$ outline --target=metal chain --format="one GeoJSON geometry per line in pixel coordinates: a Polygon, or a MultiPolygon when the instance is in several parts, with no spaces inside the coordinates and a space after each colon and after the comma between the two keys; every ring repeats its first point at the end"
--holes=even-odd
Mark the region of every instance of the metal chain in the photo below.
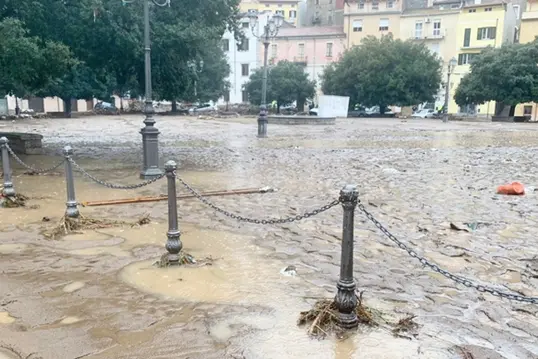
{"type": "Polygon", "coordinates": [[[285,218],[271,219],[257,219],[245,217],[227,211],[219,207],[204,197],[182,179],[176,176],[176,177],[184,187],[186,187],[189,192],[202,202],[214,210],[230,218],[243,222],[258,224],[277,224],[290,223],[314,216],[330,209],[340,203],[339,199],[333,201],[319,208],[303,214],[285,218]]]}
{"type": "Polygon", "coordinates": [[[97,179],[97,178],[90,174],[79,165],[71,158],[68,160],[74,165],[75,169],[82,173],[85,176],[97,183],[103,186],[113,189],[121,189],[128,190],[137,189],[151,184],[165,177],[165,172],[157,177],[151,179],[137,184],[131,185],[122,185],[109,183],[102,180],[97,179]]]}
{"type": "Polygon", "coordinates": [[[358,207],[375,226],[393,242],[408,253],[413,258],[417,259],[423,266],[427,266],[434,271],[452,280],[457,283],[462,284],[467,287],[473,288],[482,293],[486,292],[498,297],[527,303],[538,304],[538,297],[529,297],[522,295],[504,292],[481,284],[477,284],[470,280],[461,276],[455,275],[439,267],[437,264],[433,263],[421,256],[404,243],[399,240],[383,226],[380,222],[375,219],[371,213],[367,211],[363,204],[359,202],[358,207]]]}
{"type": "Polygon", "coordinates": [[[8,144],[5,144],[6,147],[8,151],[15,160],[18,163],[22,166],[31,171],[34,173],[44,173],[51,172],[55,170],[65,163],[65,159],[63,159],[58,163],[52,167],[44,169],[38,169],[31,166],[23,162],[21,158],[14,152],[8,144]]]}

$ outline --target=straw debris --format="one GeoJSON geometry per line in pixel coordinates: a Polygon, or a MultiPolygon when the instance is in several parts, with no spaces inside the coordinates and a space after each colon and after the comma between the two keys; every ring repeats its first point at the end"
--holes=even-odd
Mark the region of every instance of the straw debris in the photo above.
{"type": "Polygon", "coordinates": [[[205,258],[201,260],[196,260],[192,255],[187,253],[183,251],[180,251],[179,256],[179,260],[176,264],[169,261],[169,253],[166,253],[161,256],[160,260],[156,261],[154,265],[160,268],[165,268],[173,266],[192,265],[199,267],[201,266],[212,265],[215,259],[210,256],[205,258]]]}
{"type": "MultiPolygon", "coordinates": [[[[300,313],[298,324],[300,326],[309,325],[307,331],[310,336],[319,338],[323,338],[332,333],[341,334],[342,330],[338,325],[339,317],[339,313],[335,301],[327,299],[323,299],[316,302],[313,309],[306,311],[300,313]]],[[[355,312],[359,320],[359,323],[368,326],[377,326],[378,324],[371,309],[367,308],[363,303],[362,298],[362,292],[357,295],[358,303],[355,312]]]]}
{"type": "Polygon", "coordinates": [[[392,332],[394,336],[409,339],[416,338],[418,335],[419,324],[418,324],[413,321],[416,317],[415,315],[408,315],[408,316],[399,320],[394,326],[392,332]]]}
{"type": "Polygon", "coordinates": [[[125,226],[123,225],[139,226],[150,222],[149,216],[145,216],[133,223],[122,221],[92,218],[79,215],[79,217],[75,218],[64,216],[60,219],[58,225],[49,231],[42,232],[46,238],[53,239],[57,239],[72,233],[80,233],[84,230],[91,230],[111,228],[125,226]]]}
{"type": "Polygon", "coordinates": [[[9,197],[0,195],[0,207],[7,208],[13,208],[26,207],[26,203],[29,199],[30,198],[21,194],[16,194],[13,196],[9,197]]]}

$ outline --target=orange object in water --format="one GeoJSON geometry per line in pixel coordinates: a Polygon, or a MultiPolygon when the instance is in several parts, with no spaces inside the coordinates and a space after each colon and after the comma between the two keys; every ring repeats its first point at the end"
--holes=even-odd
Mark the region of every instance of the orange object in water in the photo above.
{"type": "Polygon", "coordinates": [[[521,183],[517,182],[513,182],[513,183],[506,185],[502,185],[497,188],[497,194],[512,195],[524,195],[525,193],[525,189],[523,185],[521,183]]]}

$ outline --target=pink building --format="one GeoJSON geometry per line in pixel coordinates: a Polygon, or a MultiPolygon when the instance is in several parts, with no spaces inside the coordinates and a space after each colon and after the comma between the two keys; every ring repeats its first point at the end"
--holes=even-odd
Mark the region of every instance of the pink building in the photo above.
{"type": "MultiPolygon", "coordinates": [[[[325,66],[330,63],[339,59],[345,48],[345,43],[346,36],[342,27],[336,26],[326,26],[324,27],[282,28],[280,29],[278,34],[269,47],[269,61],[274,64],[279,61],[286,60],[303,64],[310,79],[315,79],[317,83],[317,94],[321,94],[319,77],[322,73],[325,66]]],[[[263,46],[260,46],[262,53],[260,57],[263,60],[263,46]]]]}

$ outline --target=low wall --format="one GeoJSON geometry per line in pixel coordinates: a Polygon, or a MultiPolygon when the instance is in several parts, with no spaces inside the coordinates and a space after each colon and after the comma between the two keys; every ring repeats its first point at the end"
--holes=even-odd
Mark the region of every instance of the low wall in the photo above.
{"type": "Polygon", "coordinates": [[[293,125],[335,125],[335,117],[329,117],[307,116],[297,116],[289,115],[291,116],[281,115],[273,115],[268,117],[268,124],[293,125]]]}
{"type": "Polygon", "coordinates": [[[8,144],[13,151],[18,154],[42,154],[42,142],[43,136],[39,134],[31,133],[5,132],[0,132],[0,137],[5,137],[9,140],[8,144]]]}

